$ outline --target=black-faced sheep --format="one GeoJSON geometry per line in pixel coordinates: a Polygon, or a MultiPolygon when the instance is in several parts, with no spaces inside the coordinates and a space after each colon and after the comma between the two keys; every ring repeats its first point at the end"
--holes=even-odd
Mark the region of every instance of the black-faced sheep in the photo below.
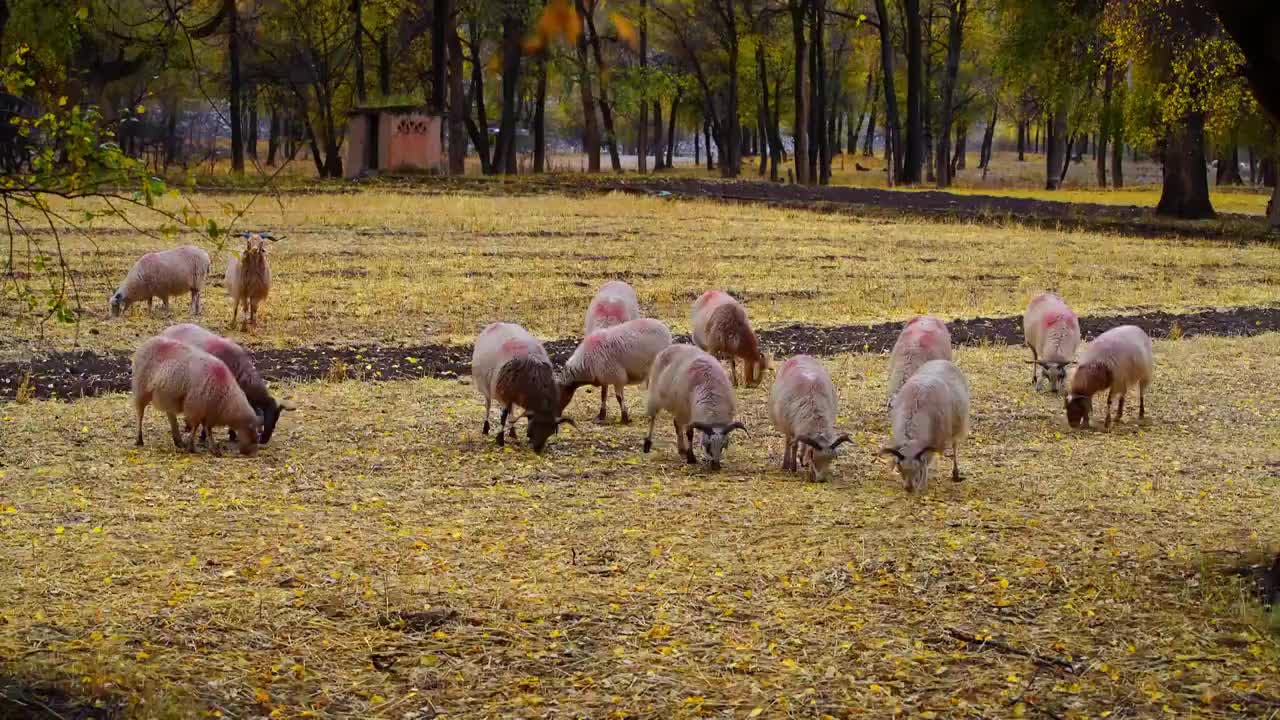
{"type": "Polygon", "coordinates": [[[505,445],[504,432],[510,417],[510,435],[515,438],[515,419],[511,414],[514,406],[524,407],[528,421],[527,437],[533,449],[540,453],[550,437],[556,433],[560,424],[573,422],[559,416],[560,395],[551,362],[542,344],[521,326],[509,323],[492,323],[479,334],[473,349],[472,372],[474,384],[485,400],[484,433],[489,433],[491,405],[495,400],[502,407],[496,441],[499,446],[505,445]]]}

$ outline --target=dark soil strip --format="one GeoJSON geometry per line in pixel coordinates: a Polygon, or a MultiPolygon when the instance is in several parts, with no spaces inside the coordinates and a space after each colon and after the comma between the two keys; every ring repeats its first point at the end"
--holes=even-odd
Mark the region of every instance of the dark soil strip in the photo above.
{"type": "Polygon", "coordinates": [[[113,720],[124,717],[123,709],[117,704],[98,705],[90,702],[78,700],[60,691],[49,688],[40,688],[26,685],[13,678],[0,675],[0,720],[29,720],[42,719],[113,720]]]}
{"type": "MultiPolygon", "coordinates": [[[[305,381],[326,378],[374,381],[459,376],[470,372],[471,347],[436,344],[410,347],[382,346],[315,346],[255,351],[255,360],[262,373],[271,380],[305,381]]],[[[32,397],[70,400],[110,392],[127,392],[130,388],[130,357],[124,353],[103,355],[87,351],[58,352],[30,363],[0,363],[0,401],[13,400],[25,382],[32,397]]],[[[1182,315],[1163,312],[1083,318],[1081,328],[1087,339],[1119,324],[1136,324],[1155,338],[1201,335],[1248,336],[1280,330],[1280,308],[1261,307],[1203,311],[1182,315]]],[[[850,352],[888,352],[901,329],[901,323],[828,327],[798,324],[762,330],[759,336],[768,350],[779,357],[800,353],[827,355],[850,352]]],[[[963,345],[997,345],[1022,344],[1021,317],[959,319],[948,324],[955,343],[963,345]]],[[[577,344],[576,338],[547,342],[547,351],[558,364],[564,362],[577,344]]]]}

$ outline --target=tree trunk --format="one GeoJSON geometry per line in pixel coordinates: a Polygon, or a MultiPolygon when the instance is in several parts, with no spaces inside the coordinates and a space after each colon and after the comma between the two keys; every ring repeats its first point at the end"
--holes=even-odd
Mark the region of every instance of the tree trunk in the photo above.
{"type": "Polygon", "coordinates": [[[1114,90],[1114,68],[1112,63],[1108,63],[1104,72],[1103,81],[1102,107],[1099,122],[1099,132],[1097,141],[1095,145],[1096,175],[1098,187],[1103,188],[1107,187],[1107,150],[1113,119],[1112,97],[1114,90]]]}
{"type": "Polygon", "coordinates": [[[1168,130],[1163,145],[1163,183],[1161,197],[1156,209],[1157,215],[1189,219],[1212,218],[1216,216],[1210,202],[1206,168],[1204,131],[1205,117],[1203,112],[1192,112],[1183,117],[1182,125],[1168,130]]]}
{"type": "Polygon", "coordinates": [[[925,159],[925,136],[924,97],[926,93],[925,83],[924,60],[925,51],[922,32],[922,20],[920,10],[920,0],[903,0],[907,33],[907,115],[903,165],[900,181],[906,184],[917,184],[922,182],[925,159]]]}
{"type": "Polygon", "coordinates": [[[257,146],[258,142],[258,114],[256,86],[251,83],[246,90],[247,117],[246,130],[246,155],[254,161],[258,160],[257,146]]]}
{"type": "Polygon", "coordinates": [[[1239,167],[1239,147],[1236,138],[1236,131],[1233,130],[1231,138],[1227,146],[1222,148],[1219,154],[1216,181],[1217,186],[1230,185],[1243,185],[1243,180],[1239,167]]]}
{"type": "Polygon", "coordinates": [[[1117,128],[1112,145],[1112,187],[1117,189],[1124,187],[1123,172],[1124,148],[1123,135],[1123,131],[1117,128]]]}
{"type": "Polygon", "coordinates": [[[480,56],[480,42],[479,31],[476,22],[469,23],[471,59],[471,84],[470,93],[476,105],[476,117],[474,121],[468,115],[465,120],[468,132],[477,150],[480,160],[482,173],[487,175],[494,173],[494,162],[490,150],[488,135],[488,124],[485,99],[483,71],[484,65],[480,56]]]}
{"type": "Polygon", "coordinates": [[[1068,160],[1066,144],[1068,139],[1067,118],[1067,110],[1060,104],[1059,108],[1050,116],[1047,127],[1046,140],[1046,189],[1054,190],[1059,188],[1059,180],[1063,175],[1065,166],[1068,160]]]}
{"type": "Polygon", "coordinates": [[[446,37],[448,44],[448,72],[449,96],[448,137],[449,141],[448,154],[449,174],[454,175],[465,175],[465,160],[467,152],[467,143],[465,119],[468,111],[463,82],[464,64],[461,42],[457,29],[458,11],[456,0],[450,0],[446,22],[446,37]]]}
{"type": "MultiPolygon", "coordinates": [[[[771,121],[772,116],[769,104],[769,91],[766,59],[762,43],[757,42],[755,56],[756,54],[757,73],[760,84],[759,122],[761,132],[768,140],[770,157],[774,156],[774,142],[771,121]]],[[[765,153],[761,153],[759,174],[763,177],[766,167],[765,153]]],[[[771,180],[777,180],[775,159],[775,166],[771,176],[771,180]]]]}
{"type": "Polygon", "coordinates": [[[741,136],[739,111],[739,44],[735,0],[724,0],[727,17],[725,31],[728,36],[728,59],[727,66],[733,70],[729,72],[726,105],[726,118],[727,124],[724,129],[726,152],[721,161],[721,176],[727,178],[735,178],[741,174],[741,136]]]}
{"type": "MultiPolygon", "coordinates": [[[[877,100],[873,100],[868,115],[866,131],[864,136],[862,154],[866,157],[872,157],[874,153],[874,144],[876,129],[878,95],[877,100]]],[[[890,148],[887,128],[885,147],[890,148]]]]}
{"type": "MultiPolygon", "coordinates": [[[[1267,206],[1268,223],[1273,230],[1280,229],[1280,183],[1276,183],[1267,206]]],[[[1280,567],[1280,554],[1277,557],[1277,567],[1280,567]]]]}
{"type": "Polygon", "coordinates": [[[707,100],[708,107],[704,114],[704,123],[703,127],[704,139],[704,145],[706,152],[707,171],[711,171],[715,169],[715,160],[712,149],[713,145],[711,135],[711,126],[708,114],[711,112],[710,107],[710,99],[707,100]]]}
{"type": "Polygon", "coordinates": [[[358,103],[363,104],[367,102],[367,90],[363,52],[362,0],[351,0],[350,7],[354,15],[353,34],[354,59],[356,94],[358,103]]]}
{"type": "Polygon", "coordinates": [[[885,154],[888,171],[887,181],[889,186],[894,186],[903,171],[905,156],[902,148],[896,96],[894,85],[894,53],[889,16],[886,5],[886,0],[875,0],[879,28],[882,77],[885,93],[885,154]]]}
{"type": "Polygon", "coordinates": [[[239,27],[239,14],[234,0],[224,0],[224,10],[228,18],[228,50],[229,72],[228,81],[229,105],[229,120],[231,127],[231,152],[232,174],[242,175],[244,171],[244,145],[241,120],[241,102],[242,92],[239,27]]]}
{"type": "MultiPolygon", "coordinates": [[[[384,31],[379,40],[378,51],[378,59],[379,91],[382,97],[390,97],[392,90],[392,83],[391,79],[392,67],[388,34],[384,31]]],[[[447,42],[443,40],[440,42],[447,42]]],[[[443,106],[441,109],[443,113],[443,106]]]]}
{"type": "Polygon", "coordinates": [[[545,49],[537,61],[537,79],[533,123],[533,173],[546,173],[545,113],[547,93],[547,66],[548,58],[545,49]]]}
{"type": "Polygon", "coordinates": [[[954,92],[959,70],[961,47],[963,39],[963,28],[967,13],[967,0],[949,0],[948,5],[948,18],[949,26],[946,62],[943,79],[940,131],[938,136],[937,169],[937,187],[942,188],[949,187],[952,181],[950,139],[954,117],[954,92]]]}
{"type": "Polygon", "coordinates": [[[663,166],[669,169],[673,167],[673,161],[676,138],[676,121],[679,105],[682,99],[682,89],[677,86],[677,92],[673,99],[668,117],[668,122],[666,138],[666,157],[663,166]]]}
{"type": "Polygon", "coordinates": [[[653,129],[652,127],[653,143],[652,153],[654,160],[654,171],[663,170],[663,117],[661,104],[660,100],[655,99],[652,104],[653,129]]]}
{"type": "MultiPolygon", "coordinates": [[[[646,93],[642,91],[640,100],[639,117],[637,132],[637,152],[638,172],[647,173],[648,113],[648,105],[646,99],[646,93]]],[[[647,24],[649,0],[641,0],[640,4],[639,39],[639,63],[641,79],[647,90],[648,40],[647,24]]]]}
{"type": "Polygon", "coordinates": [[[980,160],[979,169],[988,170],[993,150],[994,134],[997,121],[998,107],[998,103],[993,102],[991,116],[985,130],[982,145],[980,151],[980,160]]]}
{"type": "Polygon", "coordinates": [[[611,103],[608,98],[607,81],[607,66],[603,57],[599,35],[596,29],[593,12],[587,12],[583,0],[576,0],[578,12],[586,20],[586,29],[590,36],[590,41],[599,80],[599,98],[598,102],[604,127],[604,138],[609,154],[613,171],[620,173],[622,168],[616,135],[611,103]]]}
{"type": "Polygon", "coordinates": [[[279,110],[274,107],[272,107],[268,143],[268,151],[266,165],[270,167],[274,167],[276,163],[276,159],[279,148],[279,144],[281,131],[281,122],[279,110]]]}
{"type": "Polygon", "coordinates": [[[955,136],[955,152],[951,161],[951,176],[954,182],[957,170],[967,169],[967,141],[968,129],[967,124],[963,123],[957,125],[955,136]]]}
{"type": "Polygon", "coordinates": [[[580,33],[576,44],[577,56],[581,74],[579,80],[580,95],[583,107],[584,126],[583,131],[583,141],[584,151],[587,155],[588,171],[596,174],[601,170],[599,129],[597,124],[594,93],[592,85],[587,46],[587,39],[585,33],[580,33]]]}
{"type": "Polygon", "coordinates": [[[701,135],[695,127],[695,132],[693,133],[695,144],[695,167],[700,167],[701,163],[701,144],[700,146],[701,135]]]}
{"type": "Polygon", "coordinates": [[[433,7],[431,27],[431,90],[430,105],[432,112],[443,115],[446,109],[447,92],[446,77],[446,42],[448,37],[447,28],[451,2],[447,0],[433,0],[433,7]]]}
{"type": "MultiPolygon", "coordinates": [[[[794,58],[794,143],[793,152],[795,168],[795,182],[803,184],[809,180],[809,155],[807,137],[809,121],[809,89],[807,85],[808,51],[805,34],[805,17],[808,7],[808,0],[788,0],[788,7],[791,14],[794,58]]],[[[876,0],[882,4],[885,0],[876,0]]]]}
{"type": "Polygon", "coordinates": [[[1249,159],[1249,185],[1257,185],[1258,180],[1257,173],[1258,169],[1257,154],[1256,148],[1252,146],[1248,147],[1249,159]]]}
{"type": "Polygon", "coordinates": [[[177,135],[177,119],[179,112],[178,102],[175,96],[166,107],[165,130],[163,153],[163,164],[166,171],[170,164],[176,162],[178,150],[177,135]]]}
{"type": "Polygon", "coordinates": [[[820,185],[830,185],[832,151],[827,122],[829,101],[825,47],[825,16],[826,0],[811,0],[814,15],[812,39],[816,61],[816,71],[811,81],[816,89],[816,105],[812,112],[820,129],[817,135],[819,170],[817,180],[820,185]]]}
{"type": "Polygon", "coordinates": [[[819,87],[823,81],[817,70],[817,42],[814,38],[811,30],[810,35],[808,64],[809,90],[809,100],[807,136],[808,146],[808,175],[805,181],[812,186],[818,184],[821,171],[820,165],[821,127],[821,109],[819,105],[819,87]]]}

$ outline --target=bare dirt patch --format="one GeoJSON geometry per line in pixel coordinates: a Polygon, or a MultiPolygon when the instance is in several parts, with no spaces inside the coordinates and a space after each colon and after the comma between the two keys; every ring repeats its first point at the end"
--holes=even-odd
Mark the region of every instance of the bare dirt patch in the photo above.
{"type": "MultiPolygon", "coordinates": [[[[344,347],[323,345],[259,350],[254,355],[260,371],[270,380],[306,381],[316,379],[378,381],[461,376],[470,373],[471,347],[462,345],[427,344],[414,346],[361,345],[344,347]]],[[[130,390],[130,359],[125,353],[101,354],[89,351],[56,352],[28,363],[0,363],[0,401],[9,401],[18,396],[68,400],[130,390]]],[[[1121,324],[1136,324],[1155,339],[1198,335],[1249,336],[1280,330],[1280,308],[1258,307],[1205,310],[1184,315],[1157,311],[1133,314],[1085,317],[1080,322],[1086,339],[1121,324]]],[[[880,323],[868,325],[823,326],[795,324],[761,330],[761,340],[769,351],[781,357],[801,353],[826,356],[849,352],[885,353],[893,347],[902,323],[880,323]]],[[[963,345],[1015,345],[1023,342],[1020,316],[955,320],[949,323],[954,342],[963,345]]],[[[548,352],[558,364],[567,359],[578,342],[574,337],[546,342],[548,352]]]]}

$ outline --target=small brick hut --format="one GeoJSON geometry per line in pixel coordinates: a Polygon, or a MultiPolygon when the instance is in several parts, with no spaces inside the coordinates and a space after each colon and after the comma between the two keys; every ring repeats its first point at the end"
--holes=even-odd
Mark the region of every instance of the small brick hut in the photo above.
{"type": "Polygon", "coordinates": [[[414,105],[354,109],[349,111],[344,162],[345,177],[351,178],[387,171],[410,171],[443,172],[443,116],[431,114],[423,107],[414,105]]]}

